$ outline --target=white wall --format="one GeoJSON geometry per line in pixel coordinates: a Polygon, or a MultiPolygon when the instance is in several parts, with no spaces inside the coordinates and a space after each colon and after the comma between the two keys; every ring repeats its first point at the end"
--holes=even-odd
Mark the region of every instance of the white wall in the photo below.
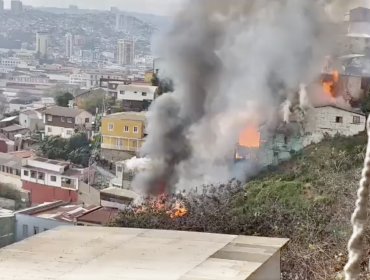
{"type": "Polygon", "coordinates": [[[59,136],[63,138],[67,139],[74,135],[75,134],[74,129],[70,128],[66,128],[60,127],[55,126],[45,125],[45,136],[59,136]]]}
{"type": "Polygon", "coordinates": [[[17,242],[34,235],[35,227],[38,227],[40,233],[46,230],[49,230],[55,228],[59,226],[71,226],[72,224],[67,223],[54,220],[36,217],[35,217],[28,215],[16,213],[15,215],[16,219],[16,240],[17,242]],[[23,233],[23,226],[26,225],[27,227],[27,233],[25,236],[23,233]]]}
{"type": "Polygon", "coordinates": [[[325,134],[332,136],[339,134],[345,136],[353,136],[365,131],[366,123],[366,117],[358,114],[343,110],[332,107],[323,107],[319,108],[315,108],[311,110],[307,113],[307,118],[305,128],[305,133],[304,146],[308,145],[312,143],[316,143],[320,142],[324,138],[325,134]],[[353,117],[355,116],[360,117],[360,123],[357,124],[353,123],[353,117]],[[336,117],[341,117],[344,121],[340,123],[336,122],[336,117]]]}
{"type": "Polygon", "coordinates": [[[90,127],[93,120],[92,121],[93,116],[89,113],[85,111],[86,112],[83,112],[76,117],[75,121],[77,125],[81,125],[86,124],[86,127],[90,127]],[[87,124],[85,121],[88,117],[89,121],[87,124]]]}

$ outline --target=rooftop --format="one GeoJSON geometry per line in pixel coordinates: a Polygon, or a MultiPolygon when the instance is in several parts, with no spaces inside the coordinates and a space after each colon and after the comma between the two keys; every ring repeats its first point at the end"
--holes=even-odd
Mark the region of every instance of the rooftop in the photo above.
{"type": "Polygon", "coordinates": [[[63,107],[57,106],[53,106],[47,109],[46,109],[44,113],[48,115],[59,116],[69,117],[73,117],[73,118],[84,112],[84,110],[75,108],[63,107]]]}
{"type": "Polygon", "coordinates": [[[134,199],[138,198],[139,195],[133,191],[125,189],[113,187],[108,187],[108,188],[101,190],[101,194],[105,194],[112,195],[116,197],[120,197],[125,198],[134,199]]]}
{"type": "Polygon", "coordinates": [[[0,129],[6,132],[12,132],[20,130],[24,130],[27,129],[17,124],[16,124],[0,129]]]}
{"type": "Polygon", "coordinates": [[[77,222],[81,222],[98,225],[105,225],[112,221],[113,220],[118,217],[119,213],[118,209],[103,207],[97,207],[83,214],[77,218],[77,222]]]}
{"type": "Polygon", "coordinates": [[[6,153],[0,153],[0,165],[17,169],[21,169],[22,165],[22,159],[14,155],[6,153]]]}
{"type": "Polygon", "coordinates": [[[272,279],[280,279],[279,263],[273,268],[269,261],[287,243],[286,239],[267,238],[188,232],[117,228],[93,227],[72,227],[65,226],[50,230],[4,248],[0,250],[0,263],[1,279],[6,280],[14,279],[21,280],[37,279],[42,280],[52,280],[61,279],[66,280],[83,279],[96,280],[100,279],[123,280],[147,280],[151,279],[166,280],[238,280],[252,279],[254,273],[267,273],[272,271],[265,271],[267,267],[273,270],[274,275],[268,274],[272,279]]]}
{"type": "Polygon", "coordinates": [[[145,122],[146,120],[146,112],[119,112],[121,113],[117,113],[105,116],[104,118],[107,119],[112,119],[129,120],[137,120],[145,122]]]}

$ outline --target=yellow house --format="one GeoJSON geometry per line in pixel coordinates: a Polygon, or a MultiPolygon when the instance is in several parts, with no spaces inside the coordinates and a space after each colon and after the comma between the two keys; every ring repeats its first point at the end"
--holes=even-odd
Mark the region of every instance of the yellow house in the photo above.
{"type": "Polygon", "coordinates": [[[145,112],[124,112],[110,115],[103,117],[101,126],[102,142],[101,147],[102,149],[128,152],[138,152],[144,142],[145,132],[146,119],[145,112]]]}

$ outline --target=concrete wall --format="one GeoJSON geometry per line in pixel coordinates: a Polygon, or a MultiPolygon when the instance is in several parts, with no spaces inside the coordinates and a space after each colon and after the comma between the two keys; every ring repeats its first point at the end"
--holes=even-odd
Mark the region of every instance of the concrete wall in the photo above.
{"type": "Polygon", "coordinates": [[[265,263],[254,273],[249,277],[246,279],[251,280],[280,280],[281,278],[280,256],[280,251],[276,253],[265,263]]]}
{"type": "Polygon", "coordinates": [[[50,219],[41,218],[23,214],[15,213],[15,238],[17,242],[34,235],[41,232],[55,228],[59,226],[71,225],[71,224],[58,221],[50,219]]]}
{"type": "Polygon", "coordinates": [[[74,135],[75,133],[73,128],[67,128],[55,126],[45,125],[45,135],[48,136],[59,136],[63,138],[67,139],[74,135]]]}
{"type": "Polygon", "coordinates": [[[107,149],[102,148],[101,152],[101,156],[102,158],[111,162],[115,162],[129,159],[136,155],[136,153],[123,151],[107,149]]]}
{"type": "Polygon", "coordinates": [[[365,131],[366,123],[366,117],[361,115],[346,111],[331,107],[324,107],[320,108],[316,108],[309,112],[308,115],[305,126],[304,146],[322,141],[326,134],[333,136],[339,134],[345,136],[353,136],[365,131]],[[354,123],[354,117],[360,117],[360,123],[354,123]],[[337,118],[342,118],[340,123],[337,120],[337,118]]]}
{"type": "Polygon", "coordinates": [[[31,117],[26,114],[20,113],[19,118],[19,124],[24,127],[29,129],[32,131],[40,130],[44,128],[44,123],[42,119],[31,118],[31,117]]]}
{"type": "Polygon", "coordinates": [[[99,206],[100,204],[100,191],[90,186],[89,188],[88,184],[83,183],[85,182],[80,182],[79,186],[78,195],[78,201],[81,202],[85,203],[87,205],[92,205],[99,206]]]}
{"type": "Polygon", "coordinates": [[[15,217],[14,215],[10,215],[8,216],[0,216],[0,248],[4,247],[13,243],[14,243],[15,239],[15,217]]]}
{"type": "Polygon", "coordinates": [[[14,175],[7,173],[0,172],[0,182],[4,183],[5,184],[9,184],[15,187],[21,191],[22,185],[21,177],[19,176],[14,175]]]}
{"type": "Polygon", "coordinates": [[[85,124],[87,128],[91,127],[92,121],[93,121],[93,117],[90,113],[85,111],[78,115],[75,120],[76,125],[83,125],[85,124]],[[88,122],[87,120],[88,118],[88,122]]]}

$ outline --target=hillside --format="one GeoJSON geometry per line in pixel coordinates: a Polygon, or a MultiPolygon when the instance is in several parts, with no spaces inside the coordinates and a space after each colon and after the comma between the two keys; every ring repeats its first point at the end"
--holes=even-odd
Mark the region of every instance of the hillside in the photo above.
{"type": "MultiPolygon", "coordinates": [[[[171,219],[166,211],[153,206],[152,202],[147,201],[145,211],[132,210],[124,212],[114,225],[119,226],[187,230],[281,237],[287,237],[292,240],[284,251],[282,256],[284,279],[342,279],[340,273],[346,261],[346,244],[351,232],[350,217],[354,207],[355,198],[366,147],[366,134],[350,138],[338,137],[325,139],[322,143],[310,146],[292,159],[276,168],[268,170],[254,178],[243,187],[234,181],[220,187],[209,186],[200,194],[183,197],[179,195],[173,199],[181,199],[189,212],[183,218],[171,219]]],[[[364,260],[364,267],[368,266],[368,260],[364,260]]],[[[367,242],[370,241],[368,233],[367,242]]]]}

